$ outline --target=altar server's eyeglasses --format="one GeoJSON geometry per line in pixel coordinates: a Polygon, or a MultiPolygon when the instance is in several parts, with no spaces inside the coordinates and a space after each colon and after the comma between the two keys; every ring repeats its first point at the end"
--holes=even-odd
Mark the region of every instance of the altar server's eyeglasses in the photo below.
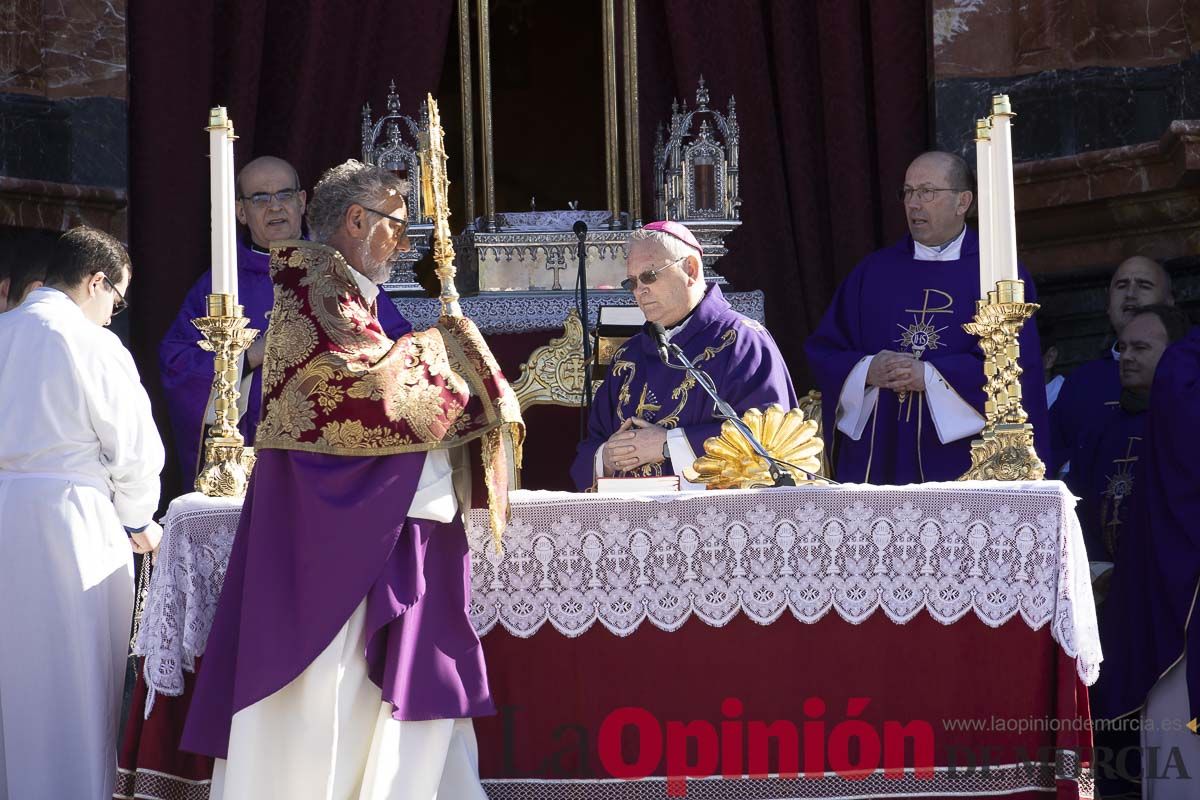
{"type": "Polygon", "coordinates": [[[898,197],[903,202],[908,202],[911,197],[915,194],[919,201],[925,203],[932,201],[938,192],[955,192],[960,193],[965,190],[950,188],[942,188],[925,186],[917,187],[905,186],[898,190],[898,197]]]}
{"type": "Polygon", "coordinates": [[[400,227],[397,237],[400,243],[399,249],[403,251],[409,250],[411,245],[407,235],[407,231],[408,223],[407,219],[400,218],[363,205],[364,209],[379,216],[386,218],[398,224],[400,227]]]}
{"type": "Polygon", "coordinates": [[[273,202],[281,205],[290,202],[295,199],[300,190],[294,188],[290,188],[273,193],[261,192],[246,196],[241,196],[240,199],[249,201],[253,206],[261,208],[271,205],[273,202]]]}
{"type": "Polygon", "coordinates": [[[688,256],[683,256],[672,261],[656,269],[643,271],[635,277],[628,277],[620,282],[621,287],[627,291],[633,292],[636,288],[639,281],[643,285],[648,286],[656,282],[658,273],[688,258],[688,256]]]}
{"type": "Polygon", "coordinates": [[[115,300],[112,311],[112,316],[116,316],[128,308],[128,304],[123,295],[107,275],[103,275],[104,280],[115,294],[117,299],[115,300]]]}

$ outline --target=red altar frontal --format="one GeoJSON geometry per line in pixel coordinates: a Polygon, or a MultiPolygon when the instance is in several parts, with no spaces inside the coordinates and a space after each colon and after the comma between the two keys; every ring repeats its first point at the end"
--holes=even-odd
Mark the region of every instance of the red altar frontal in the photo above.
{"type": "MultiPolygon", "coordinates": [[[[490,798],[858,798],[935,796],[1090,797],[1088,686],[1098,675],[1100,654],[1086,560],[1070,494],[1058,482],[937,484],[902,488],[855,486],[693,493],[643,497],[517,492],[502,552],[492,548],[483,512],[468,516],[473,571],[472,620],[484,643],[497,716],[476,720],[483,782],[490,798]]],[[[207,798],[209,762],[175,751],[237,523],[239,502],[189,495],[173,502],[137,646],[142,668],[122,751],[118,797],[207,798]]]]}

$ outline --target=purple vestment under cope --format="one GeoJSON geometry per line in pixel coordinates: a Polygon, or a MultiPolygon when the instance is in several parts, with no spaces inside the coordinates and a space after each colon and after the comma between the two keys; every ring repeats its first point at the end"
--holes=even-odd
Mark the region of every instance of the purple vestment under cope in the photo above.
{"type": "MultiPolygon", "coordinates": [[[[915,259],[912,237],[867,256],[840,285],[820,325],[806,342],[806,354],[822,395],[825,446],[838,481],[884,485],[955,480],[969,469],[971,435],[942,445],[923,393],[909,393],[903,405],[897,392],[881,389],[873,416],[857,442],[836,429],[836,413],[844,382],[861,359],[884,350],[912,353],[934,366],[953,390],[982,415],[984,402],[983,354],[976,336],[963,330],[962,325],[973,320],[980,294],[978,234],[967,228],[958,261],[922,261],[915,259]]],[[[1040,344],[1035,325],[1029,320],[1019,335],[1023,404],[1034,430],[1036,450],[1044,461],[1049,456],[1045,387],[1042,380],[1040,344]]],[[[1036,302],[1036,290],[1024,268],[1019,269],[1027,302],[1036,302]]]]}
{"type": "MultiPolygon", "coordinates": [[[[626,419],[636,416],[669,428],[682,428],[696,456],[704,455],[704,440],[719,435],[722,421],[713,417],[714,403],[699,386],[685,387],[685,373],[662,364],[653,338],[644,331],[633,336],[614,353],[610,372],[596,395],[589,417],[588,437],[579,444],[570,475],[580,490],[592,487],[595,453],[626,419]]],[[[776,403],[786,410],[796,407],[797,400],[785,363],[773,339],[763,326],[733,310],[716,284],[709,286],[701,301],[687,318],[686,323],[671,339],[715,384],[718,394],[739,414],[776,403]]],[[[618,475],[673,474],[669,461],[647,465],[643,472],[625,472],[618,475]]]]}
{"type": "Polygon", "coordinates": [[[487,683],[481,644],[469,622],[470,557],[461,517],[448,524],[406,517],[426,458],[423,452],[369,457],[346,457],[273,449],[259,452],[182,740],[182,749],[215,757],[226,757],[232,715],[286,686],[324,650],[365,597],[366,601],[366,657],[372,681],[381,686],[383,700],[393,703],[396,720],[419,720],[481,716],[495,713],[487,683]]]}
{"type": "MultiPolygon", "coordinates": [[[[213,354],[201,349],[198,343],[203,337],[191,320],[207,314],[207,295],[211,293],[211,272],[206,271],[191,288],[176,318],[164,336],[159,348],[160,377],[166,396],[177,459],[185,485],[190,485],[196,475],[203,428],[203,419],[214,378],[213,354]]],[[[251,327],[265,333],[274,297],[269,271],[270,254],[250,248],[239,239],[237,250],[238,300],[251,327]]],[[[254,370],[245,413],[238,424],[247,445],[253,445],[261,407],[261,369],[254,370]]],[[[384,331],[393,341],[413,328],[384,294],[377,303],[379,320],[384,331]]]]}

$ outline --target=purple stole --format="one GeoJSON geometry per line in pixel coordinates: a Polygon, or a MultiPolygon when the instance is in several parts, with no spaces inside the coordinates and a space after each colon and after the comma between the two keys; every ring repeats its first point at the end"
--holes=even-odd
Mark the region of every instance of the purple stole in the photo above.
{"type": "MultiPolygon", "coordinates": [[[[857,442],[836,430],[835,416],[844,382],[861,358],[886,350],[911,353],[932,364],[960,397],[983,414],[984,393],[983,356],[976,337],[963,331],[962,324],[972,321],[979,296],[977,233],[968,227],[958,261],[916,261],[911,237],[866,257],[840,285],[822,321],[805,345],[810,367],[822,392],[826,448],[839,481],[879,484],[904,484],[958,479],[970,466],[970,436],[943,445],[939,440],[923,393],[909,393],[902,401],[899,393],[881,389],[873,416],[857,442]]],[[[1048,456],[1048,430],[1040,345],[1034,323],[1024,325],[1020,337],[1023,402],[1034,430],[1036,448],[1044,460],[1048,456]]],[[[1036,302],[1034,283],[1021,267],[1027,301],[1036,302]]]]}

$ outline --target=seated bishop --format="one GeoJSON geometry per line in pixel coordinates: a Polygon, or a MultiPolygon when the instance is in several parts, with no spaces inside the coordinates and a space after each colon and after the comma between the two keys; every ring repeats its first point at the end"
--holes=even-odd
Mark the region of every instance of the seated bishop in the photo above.
{"type": "MultiPolygon", "coordinates": [[[[653,222],[629,237],[626,280],[621,285],[632,292],[648,323],[664,326],[667,340],[712,378],[721,397],[739,414],[776,403],[788,410],[798,405],[789,373],[774,340],[762,325],[734,311],[716,284],[705,286],[701,245],[682,223],[653,222]]],[[[634,335],[614,353],[609,375],[598,391],[590,414],[587,438],[579,444],[570,475],[580,490],[591,488],[598,477],[642,477],[682,474],[704,450],[704,441],[719,434],[722,421],[714,416],[714,402],[684,371],[663,364],[655,338],[647,330],[634,335]]]]}

